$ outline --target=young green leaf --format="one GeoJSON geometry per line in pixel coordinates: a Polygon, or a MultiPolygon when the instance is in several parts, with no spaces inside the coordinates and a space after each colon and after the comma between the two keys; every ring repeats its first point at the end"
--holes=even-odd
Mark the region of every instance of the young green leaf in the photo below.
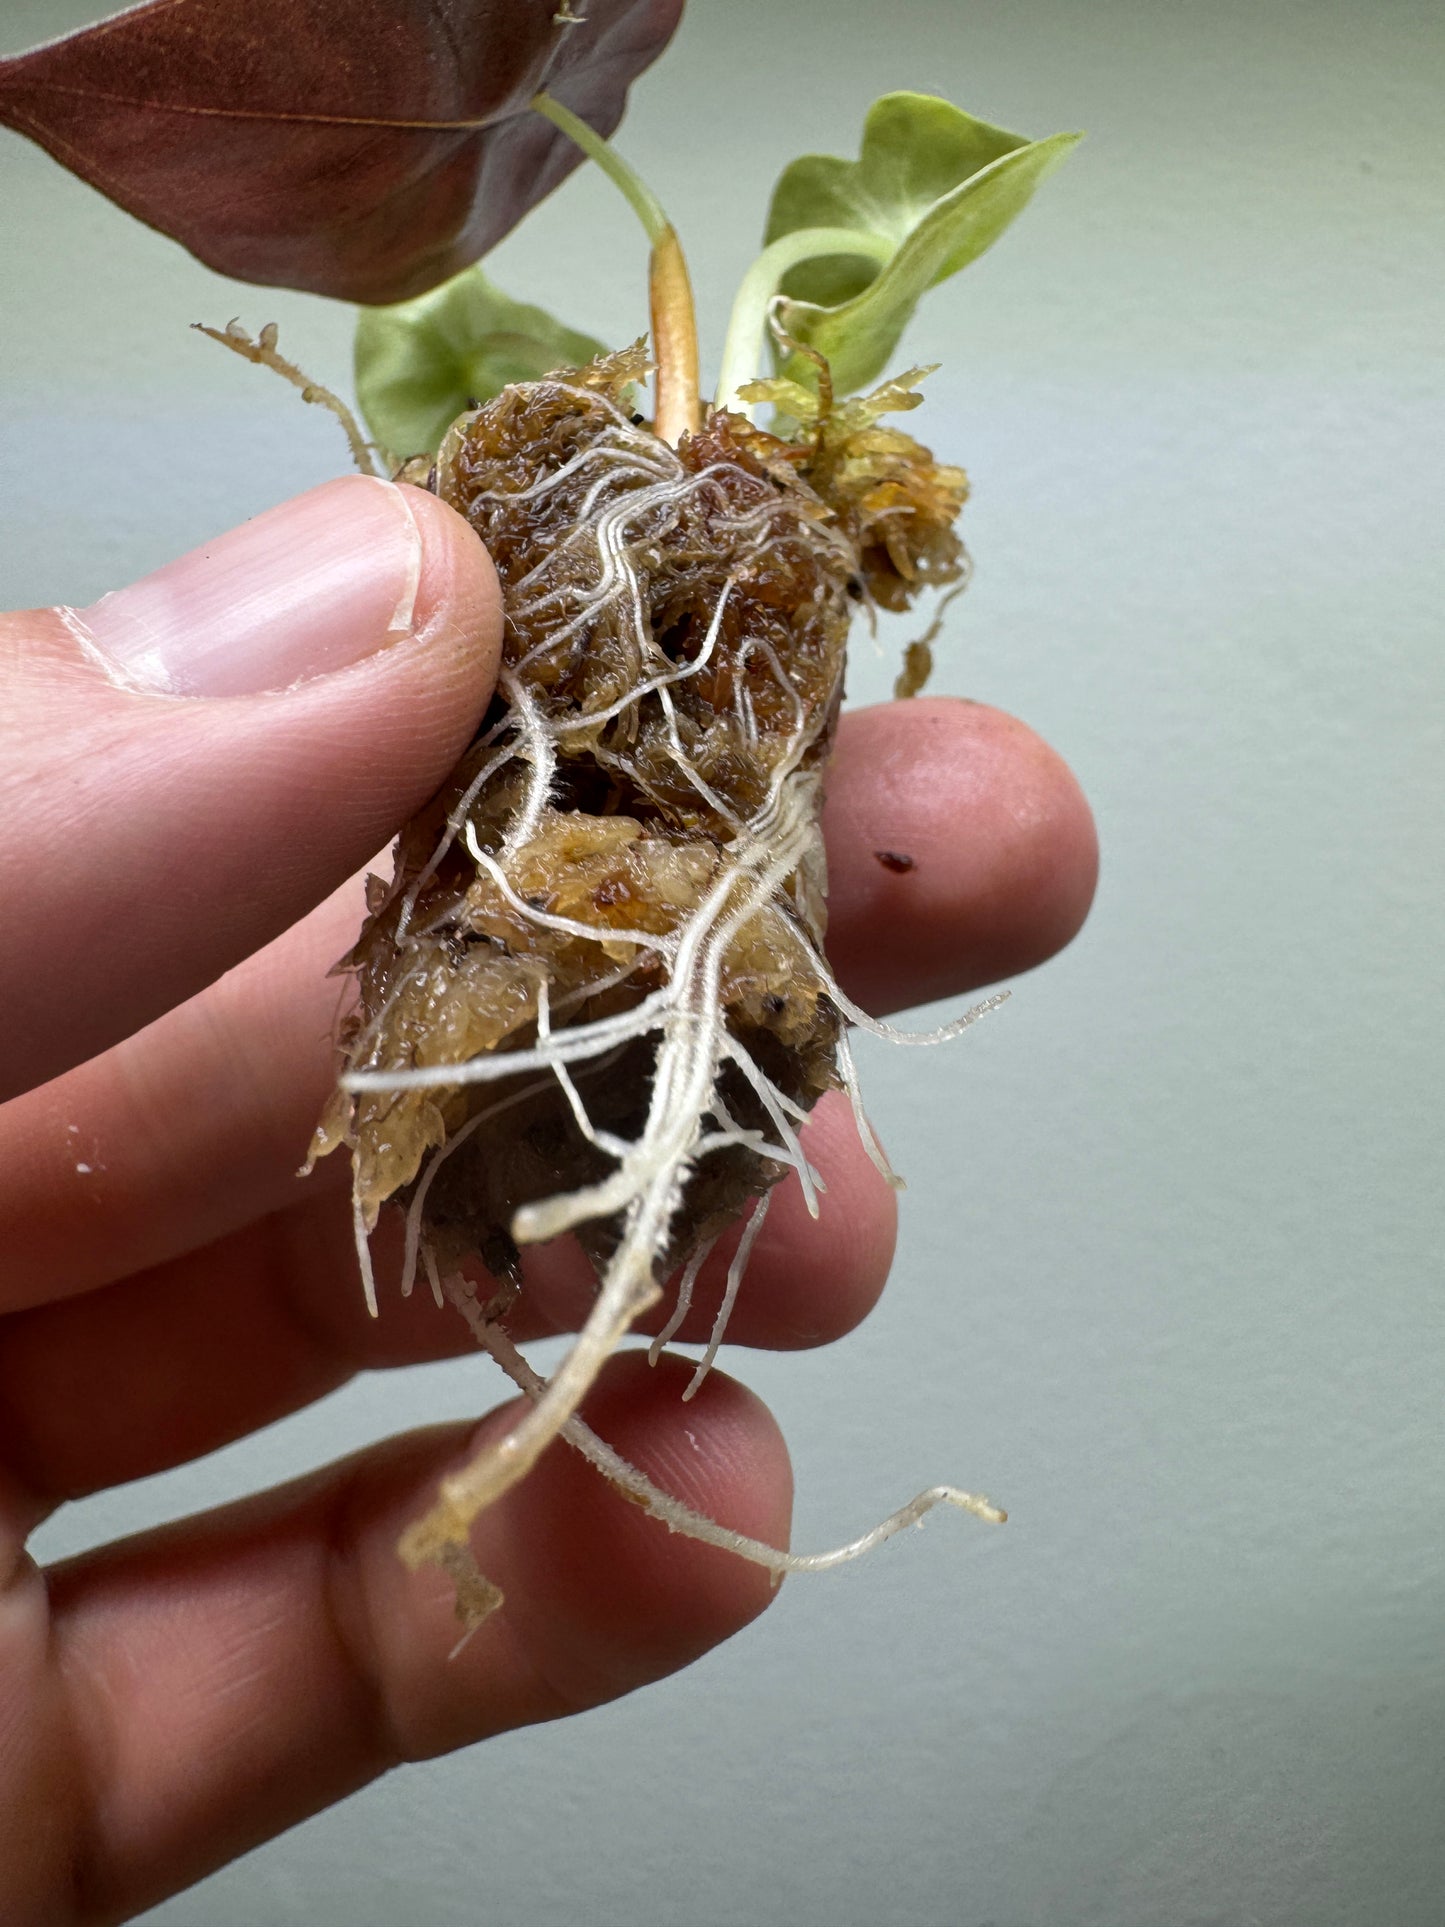
{"type": "Polygon", "coordinates": [[[423,293],[479,258],[579,164],[576,144],[528,108],[543,87],[597,130],[609,135],[621,119],[628,86],[667,45],[683,0],[592,0],[577,9],[543,0],[154,0],[18,57],[0,60],[0,121],[37,141],[76,174],[225,274],[370,303],[396,302],[423,293]]]}
{"type": "Polygon", "coordinates": [[[355,383],[362,411],[376,441],[400,457],[434,453],[446,428],[471,403],[489,400],[509,383],[534,380],[556,368],[584,364],[603,352],[602,344],[559,323],[540,308],[511,300],[474,267],[413,301],[361,313],[355,338],[355,383]]]}
{"type": "MultiPolygon", "coordinates": [[[[827,356],[838,394],[858,389],[881,373],[923,293],[983,254],[1024,207],[1041,180],[1081,138],[1069,133],[1036,143],[974,118],[940,98],[900,91],[880,98],[868,112],[858,161],[820,155],[804,156],[787,167],[775,189],[765,238],[769,246],[805,229],[827,230],[832,237],[828,253],[789,268],[777,318],[788,335],[827,356]],[[858,252],[845,253],[840,242],[850,232],[858,238],[858,252]]],[[[811,385],[812,367],[803,356],[787,358],[787,376],[811,385]]]]}

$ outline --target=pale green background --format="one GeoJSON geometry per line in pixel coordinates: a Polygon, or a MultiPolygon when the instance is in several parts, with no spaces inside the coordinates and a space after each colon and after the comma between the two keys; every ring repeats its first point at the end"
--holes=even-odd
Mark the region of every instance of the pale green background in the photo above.
{"type": "MultiPolygon", "coordinates": [[[[925,314],[907,351],[946,364],[930,386],[928,438],[971,468],[977,582],[951,621],[942,682],[1020,712],[1069,755],[1096,804],[1106,856],[1088,934],[949,1056],[867,1054],[866,1075],[882,1131],[911,1180],[895,1288],[865,1329],[825,1354],[732,1360],[780,1412],[797,1457],[799,1545],[844,1539],[936,1477],[994,1491],[1015,1515],[1005,1532],[946,1517],[841,1575],[790,1585],[766,1620],[684,1676],[621,1705],[389,1779],[152,1915],[163,1927],[788,1924],[986,1927],[1437,1927],[1445,1918],[1445,1344],[1440,1267],[1441,692],[1443,15],[1434,5],[900,0],[695,0],[675,48],[640,88],[624,141],[691,239],[710,355],[779,164],[808,147],[848,152],[873,92],[922,86],[1032,134],[1083,125],[1091,138],[997,251],[925,314]]],[[[190,319],[281,320],[283,344],[322,378],[346,379],[348,316],[319,302],[224,285],[11,138],[3,140],[3,599],[83,601],[341,465],[330,423],[184,330],[190,319]]],[[[222,1499],[402,1425],[492,1397],[480,1365],[365,1382],[214,1460],[96,1501],[48,1529],[51,1552],[222,1499]]],[[[498,252],[498,278],[615,341],[640,331],[640,244],[600,182],[577,181],[498,252]]],[[[0,30],[7,50],[99,13],[83,1],[10,0],[0,30]]],[[[881,694],[890,669],[862,646],[853,693],[881,694]]]]}

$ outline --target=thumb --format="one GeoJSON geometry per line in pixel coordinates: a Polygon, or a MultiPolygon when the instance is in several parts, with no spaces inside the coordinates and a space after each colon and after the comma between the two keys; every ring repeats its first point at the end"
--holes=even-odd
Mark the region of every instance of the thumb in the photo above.
{"type": "Polygon", "coordinates": [[[0,617],[0,1004],[10,1042],[0,1063],[0,1097],[45,1080],[139,1028],[288,927],[371,857],[440,784],[473,733],[493,689],[501,638],[500,591],[485,549],[460,517],[424,491],[351,476],[273,509],[84,611],[59,609],[0,617]]]}

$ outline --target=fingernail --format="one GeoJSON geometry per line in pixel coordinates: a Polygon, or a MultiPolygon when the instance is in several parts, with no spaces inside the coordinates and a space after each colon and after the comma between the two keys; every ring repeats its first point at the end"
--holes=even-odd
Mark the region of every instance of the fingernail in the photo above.
{"type": "Polygon", "coordinates": [[[403,490],[380,480],[354,476],[324,485],[247,522],[73,616],[96,652],[130,686],[169,694],[212,697],[279,691],[354,664],[411,633],[421,561],[421,539],[403,490]]]}

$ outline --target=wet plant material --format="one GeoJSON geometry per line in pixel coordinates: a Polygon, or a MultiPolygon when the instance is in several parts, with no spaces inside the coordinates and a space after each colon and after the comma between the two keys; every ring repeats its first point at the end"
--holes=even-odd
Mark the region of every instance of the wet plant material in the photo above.
{"type": "Polygon", "coordinates": [[[962,571],[954,520],[965,493],[962,475],[877,417],[917,398],[900,383],[782,438],[722,410],[673,448],[627,410],[627,393],[649,371],[642,346],[505,391],[447,431],[429,481],[484,539],[503,585],[506,631],[498,698],[447,786],[400,837],[391,884],[372,879],[371,916],[350,959],[361,993],[344,1039],[347,1073],[314,1148],[350,1147],[362,1243],[390,1199],[407,1210],[404,1291],[423,1270],[436,1293],[475,1254],[511,1292],[522,1287],[518,1246],[575,1231],[600,1278],[592,1315],[569,1359],[510,1438],[467,1471],[408,1543],[415,1557],[462,1553],[465,1525],[569,1418],[600,1364],[680,1267],[675,1330],[706,1252],[755,1198],[699,1382],[720,1340],[772,1184],[795,1172],[815,1210],[817,1185],[797,1128],[826,1088],[857,1089],[846,1028],[866,1018],[840,990],[824,958],[826,872],[819,822],[827,760],[841,703],[849,620],[860,597],[897,607],[962,571]]]}
{"type": "MultiPolygon", "coordinates": [[[[400,835],[391,879],[371,878],[340,1086],[311,1151],[350,1153],[358,1256],[374,1312],[368,1238],[386,1204],[405,1212],[404,1291],[423,1275],[527,1396],[525,1417],[444,1485],[400,1550],[449,1572],[468,1628],[498,1602],[467,1547],[470,1522],[561,1435],[666,1524],[781,1572],[837,1565],[944,1501],[998,1520],[990,1502],[937,1486],[846,1548],[802,1558],[731,1535],[660,1492],[587,1430],[576,1409],[609,1353],[675,1278],[675,1298],[653,1354],[680,1328],[714,1241],[746,1218],[694,1391],[720,1343],[774,1184],[796,1178],[815,1213],[820,1189],[798,1131],[822,1092],[846,1089],[870,1156],[892,1178],[862,1110],[848,1033],[857,1026],[911,1043],[953,1037],[998,998],[926,1036],[897,1033],[852,1005],[827,967],[821,806],[854,612],[907,611],[924,591],[942,591],[926,631],[908,646],[894,694],[917,694],[968,561],[955,528],[968,483],[897,424],[919,401],[919,368],[879,383],[921,298],[993,245],[1078,137],[1029,141],[926,94],[889,93],[867,111],[857,160],[807,154],[785,166],[728,323],[714,407],[702,409],[692,292],[679,238],[655,195],[607,141],[632,83],[670,39],[682,0],[587,0],[585,5],[456,0],[154,0],[0,65],[0,118],[211,264],[247,278],[370,303],[356,326],[356,387],[366,425],[278,351],[275,328],[204,330],[338,414],[358,465],[431,487],[466,518],[491,553],[505,594],[505,656],[494,703],[447,785],[400,835]],[[650,342],[618,353],[492,284],[473,263],[586,155],[618,187],[648,235],[650,342]],[[591,1315],[551,1381],[538,1379],[505,1335],[506,1309],[524,1285],[523,1247],[574,1233],[598,1275],[591,1315]],[[491,1278],[480,1303],[464,1267],[479,1258],[491,1278]],[[651,373],[653,420],[636,411],[651,373]]],[[[904,876],[909,853],[878,850],[877,863],[904,876]]]]}
{"type": "MultiPolygon", "coordinates": [[[[888,354],[927,279],[951,272],[989,244],[1065,146],[1025,143],[918,96],[894,96],[875,110],[864,138],[914,164],[945,125],[962,181],[906,216],[904,244],[854,226],[782,232],[743,280],[714,408],[698,406],[696,337],[686,266],[667,215],[619,156],[555,100],[534,103],[610,173],[648,229],[652,344],[507,385],[451,420],[432,459],[404,466],[468,519],[491,553],[503,588],[506,639],[496,702],[447,786],[400,838],[391,882],[372,880],[368,922],[348,963],[360,984],[339,1091],[312,1154],[352,1153],[357,1244],[374,1306],[366,1238],[390,1200],[406,1211],[404,1292],[424,1273],[439,1300],[449,1295],[530,1400],[522,1418],[455,1475],[400,1543],[404,1558],[448,1570],[469,1627],[497,1602],[469,1551],[469,1525],[562,1434],[635,1499],[640,1493],[591,1449],[576,1410],[604,1362],[675,1276],[675,1295],[653,1356],[686,1319],[699,1272],[718,1237],[746,1213],[710,1338],[687,1395],[704,1379],[725,1332],[774,1184],[794,1175],[815,1215],[820,1188],[798,1130],[825,1089],[846,1089],[868,1154],[896,1182],[863,1111],[848,1033],[855,1025],[911,1043],[954,1036],[997,1000],[922,1038],[895,1032],[852,1004],[827,966],[822,800],[854,610],[905,612],[924,591],[944,590],[931,626],[907,651],[896,694],[923,687],[944,608],[966,582],[967,558],[955,527],[968,483],[892,420],[920,405],[918,368],[859,394],[839,391],[830,354],[843,354],[855,390],[888,354]],[[502,1322],[524,1280],[520,1248],[573,1232],[597,1271],[596,1298],[575,1344],[545,1384],[517,1359],[502,1322]],[[859,298],[838,307],[788,297],[786,277],[819,255],[888,255],[859,298]],[[479,1308],[462,1269],[477,1256],[495,1295],[479,1308]],[[633,410],[648,373],[655,372],[653,422],[633,410]],[[765,335],[773,342],[774,374],[752,377],[765,335]]],[[[357,380],[374,427],[418,438],[460,378],[490,380],[516,349],[517,305],[481,279],[463,279],[360,326],[357,380]]],[[[997,1520],[992,1503],[944,1486],[836,1556],[852,1556],[941,1499],[997,1520]]],[[[674,1529],[714,1538],[718,1530],[650,1489],[643,1501],[674,1529]]],[[[848,211],[851,175],[844,164],[823,183],[829,213],[848,211]]],[[[545,315],[532,323],[539,359],[560,332],[545,315]]],[[[774,1572],[835,1561],[769,1554],[774,1572]]]]}
{"type": "MultiPolygon", "coordinates": [[[[403,1192],[419,1200],[419,1235],[445,1269],[477,1253],[496,1277],[518,1277],[513,1215],[561,1192],[572,1201],[541,1213],[547,1231],[566,1217],[602,1268],[625,1240],[634,1179],[613,1174],[647,1135],[660,1055],[680,1035],[707,1058],[708,1129],[688,1146],[687,1173],[648,1216],[648,1254],[673,1266],[783,1172],[791,1134],[772,1122],[807,1108],[833,1081],[839,1018],[813,963],[825,922],[814,827],[823,767],[841,692],[852,558],[810,491],[785,469],[771,475],[723,415],[675,451],[626,416],[620,391],[643,371],[636,353],[506,392],[452,428],[434,485],[482,536],[503,583],[506,635],[500,698],[445,792],[401,837],[394,883],[368,924],[354,959],[363,988],[348,1068],[408,1063],[435,1069],[552,1035],[615,1037],[605,1075],[586,1076],[587,1062],[498,1113],[514,1089],[434,1083],[344,1097],[337,1110],[356,1155],[357,1191],[369,1228],[382,1201],[403,1192]]],[[[654,1138],[678,1128],[664,1113],[650,1124],[654,1138]]]]}
{"type": "Polygon", "coordinates": [[[399,841],[396,873],[352,956],[363,994],[346,1043],[354,1093],[340,1095],[329,1128],[355,1150],[358,1198],[369,1230],[383,1201],[405,1192],[415,1202],[429,1255],[446,1266],[478,1253],[496,1276],[518,1276],[512,1215],[561,1189],[581,1196],[568,1212],[594,1261],[606,1263],[624,1235],[625,1188],[609,1174],[617,1144],[644,1134],[668,999],[687,1005],[677,965],[704,972],[724,1030],[714,1041],[712,1130],[690,1150],[688,1175],[659,1228],[658,1258],[676,1265],[791,1167],[806,1175],[787,1123],[838,1080],[841,1001],[822,961],[826,885],[817,826],[824,770],[841,699],[851,604],[862,582],[900,608],[922,585],[960,572],[951,520],[964,494],[960,470],[942,470],[906,435],[858,455],[871,484],[861,505],[838,486],[852,467],[837,443],[792,445],[723,412],[674,451],[623,411],[622,392],[646,370],[641,348],[503,394],[452,427],[433,487],[477,529],[497,567],[507,615],[501,695],[448,785],[399,841]],[[531,1096],[446,1084],[443,1069],[554,1030],[622,1029],[646,1025],[615,1051],[601,1090],[552,1085],[531,1096]],[[354,1074],[403,1062],[428,1073],[396,1091],[356,1091],[354,1074]],[[893,499],[912,490],[934,513],[898,515],[893,499]]]}

